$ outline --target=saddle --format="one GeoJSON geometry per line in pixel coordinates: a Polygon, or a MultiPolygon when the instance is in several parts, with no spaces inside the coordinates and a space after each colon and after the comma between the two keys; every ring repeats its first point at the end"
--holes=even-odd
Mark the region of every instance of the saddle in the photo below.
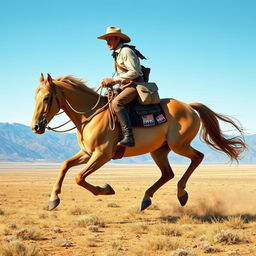
{"type": "Polygon", "coordinates": [[[160,104],[156,104],[144,105],[140,104],[136,99],[134,102],[130,103],[127,107],[129,113],[132,126],[133,127],[150,127],[158,125],[166,122],[167,121],[165,115],[165,114],[160,104]]]}
{"type": "MultiPolygon", "coordinates": [[[[139,100],[137,99],[126,105],[130,118],[132,126],[133,127],[150,127],[162,124],[163,123],[167,122],[167,120],[164,112],[160,104],[141,104],[139,100]]],[[[115,97],[120,93],[120,89],[116,89],[112,91],[111,90],[111,95],[109,95],[109,91],[104,95],[107,97],[115,97]]],[[[114,121],[118,121],[116,117],[114,121]]]]}

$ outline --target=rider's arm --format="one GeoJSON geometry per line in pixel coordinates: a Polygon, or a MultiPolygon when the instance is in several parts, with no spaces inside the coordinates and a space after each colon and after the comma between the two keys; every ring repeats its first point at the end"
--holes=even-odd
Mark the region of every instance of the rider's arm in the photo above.
{"type": "Polygon", "coordinates": [[[139,76],[143,76],[141,69],[141,67],[139,59],[133,50],[132,50],[128,47],[124,47],[120,52],[117,59],[117,63],[123,68],[129,71],[126,72],[122,71],[117,67],[117,74],[113,79],[115,83],[124,83],[135,79],[139,76]]]}

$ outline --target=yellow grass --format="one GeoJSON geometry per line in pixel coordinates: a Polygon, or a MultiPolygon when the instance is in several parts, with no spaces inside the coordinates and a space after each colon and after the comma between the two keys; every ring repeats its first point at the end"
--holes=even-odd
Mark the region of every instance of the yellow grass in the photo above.
{"type": "Polygon", "coordinates": [[[141,201],[147,188],[153,184],[161,174],[155,165],[124,165],[110,164],[88,177],[88,182],[100,187],[109,182],[117,194],[110,196],[95,196],[75,184],[75,177],[80,168],[73,168],[67,174],[63,184],[61,199],[61,203],[56,210],[49,212],[47,206],[50,192],[58,173],[59,164],[22,164],[0,163],[0,180],[1,184],[0,201],[0,256],[7,256],[123,256],[169,256],[216,255],[220,256],[233,255],[256,255],[256,216],[255,212],[256,198],[256,166],[250,165],[231,166],[227,165],[218,165],[200,166],[191,177],[186,188],[189,194],[189,201],[185,207],[180,206],[176,197],[177,182],[184,172],[186,166],[180,165],[173,166],[175,178],[162,187],[152,198],[153,204],[150,208],[143,212],[139,211],[141,201]]]}

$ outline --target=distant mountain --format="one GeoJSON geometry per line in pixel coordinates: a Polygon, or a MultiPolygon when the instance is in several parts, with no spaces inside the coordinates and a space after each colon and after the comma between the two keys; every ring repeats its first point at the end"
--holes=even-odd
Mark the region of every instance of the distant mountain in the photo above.
{"type": "MultiPolygon", "coordinates": [[[[39,162],[61,162],[77,153],[79,149],[75,133],[57,133],[46,131],[46,133],[41,135],[34,134],[29,127],[21,124],[13,123],[15,124],[4,123],[0,123],[0,161],[11,161],[18,162],[16,161],[39,162]]],[[[228,157],[223,153],[215,151],[210,148],[197,137],[196,137],[192,144],[197,149],[205,154],[205,157],[203,163],[208,164],[213,164],[228,163],[229,161],[228,157]]],[[[256,135],[245,136],[245,140],[248,145],[249,149],[243,156],[240,163],[252,164],[256,164],[256,135]]],[[[153,161],[149,154],[141,156],[126,158],[119,160],[113,160],[114,162],[123,163],[153,163],[153,161]]],[[[183,164],[188,163],[191,161],[172,152],[169,155],[170,162],[176,164],[183,164]]]]}
{"type": "Polygon", "coordinates": [[[21,124],[13,123],[15,124],[4,123],[0,123],[0,161],[22,161],[45,162],[61,162],[66,159],[70,157],[74,154],[79,151],[79,148],[76,139],[76,133],[59,133],[47,132],[41,135],[34,134],[30,128],[30,127],[21,124]]]}

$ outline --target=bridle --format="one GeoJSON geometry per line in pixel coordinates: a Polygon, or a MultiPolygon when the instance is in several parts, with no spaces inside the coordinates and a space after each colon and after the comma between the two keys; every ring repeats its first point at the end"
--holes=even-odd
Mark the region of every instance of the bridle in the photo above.
{"type": "MultiPolygon", "coordinates": [[[[110,128],[113,130],[115,129],[115,125],[114,116],[112,108],[110,104],[114,97],[113,90],[112,88],[108,88],[109,91],[108,96],[108,100],[106,104],[102,107],[98,109],[91,115],[87,118],[80,124],[82,125],[88,122],[94,117],[105,110],[108,106],[110,110],[110,116],[111,116],[109,124],[110,128]]],[[[88,111],[84,112],[81,112],[75,109],[70,103],[67,99],[63,90],[63,89],[58,87],[60,90],[65,101],[71,109],[75,112],[79,114],[87,114],[93,110],[97,107],[100,101],[100,99],[102,95],[102,91],[103,87],[99,86],[96,92],[100,90],[99,96],[97,101],[95,105],[88,111]]],[[[49,102],[46,109],[45,115],[47,115],[50,111],[52,106],[53,98],[54,96],[57,103],[59,109],[61,108],[59,100],[57,96],[57,89],[56,91],[57,85],[53,82],[51,85],[53,92],[50,97],[49,102]]],[[[49,130],[62,133],[70,131],[76,129],[77,127],[75,126],[69,129],[63,130],[56,130],[64,126],[70,122],[71,122],[71,118],[70,120],[58,126],[54,127],[46,126],[46,129],[49,130]]],[[[63,111],[56,114],[57,115],[64,113],[64,111],[63,111]]],[[[46,122],[47,123],[46,119],[44,116],[44,118],[46,122]]]]}

